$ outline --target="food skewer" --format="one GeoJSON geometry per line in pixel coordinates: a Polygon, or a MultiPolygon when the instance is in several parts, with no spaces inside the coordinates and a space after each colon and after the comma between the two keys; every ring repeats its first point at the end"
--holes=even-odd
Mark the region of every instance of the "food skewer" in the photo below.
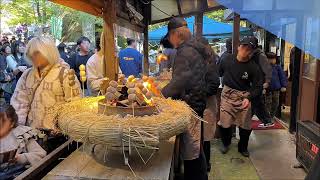
{"type": "Polygon", "coordinates": [[[80,80],[82,83],[83,97],[85,97],[85,94],[84,83],[86,80],[86,73],[85,69],[86,71],[85,65],[81,64],[79,67],[80,73],[80,80]]]}

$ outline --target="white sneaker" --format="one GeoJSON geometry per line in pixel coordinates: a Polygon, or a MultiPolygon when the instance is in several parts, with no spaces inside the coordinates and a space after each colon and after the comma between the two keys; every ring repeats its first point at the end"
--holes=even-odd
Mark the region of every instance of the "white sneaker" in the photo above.
{"type": "Polygon", "coordinates": [[[252,118],[252,120],[257,121],[259,121],[259,119],[255,114],[252,118]]]}
{"type": "Polygon", "coordinates": [[[268,123],[266,124],[262,123],[257,126],[260,128],[264,128],[273,127],[275,124],[271,122],[272,123],[268,123]]]}

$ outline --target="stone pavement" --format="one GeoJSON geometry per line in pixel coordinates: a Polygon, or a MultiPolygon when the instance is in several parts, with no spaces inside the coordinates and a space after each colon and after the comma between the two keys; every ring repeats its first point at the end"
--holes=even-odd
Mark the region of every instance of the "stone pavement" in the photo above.
{"type": "Polygon", "coordinates": [[[250,139],[249,150],[251,154],[250,158],[245,158],[237,152],[237,141],[234,137],[230,152],[224,156],[218,149],[220,145],[220,141],[216,140],[212,142],[212,157],[211,161],[212,165],[212,169],[209,175],[209,180],[254,180],[258,179],[267,180],[302,180],[307,175],[303,169],[296,169],[292,167],[297,163],[295,156],[295,137],[289,133],[287,129],[278,129],[276,130],[263,130],[253,131],[250,139]]]}

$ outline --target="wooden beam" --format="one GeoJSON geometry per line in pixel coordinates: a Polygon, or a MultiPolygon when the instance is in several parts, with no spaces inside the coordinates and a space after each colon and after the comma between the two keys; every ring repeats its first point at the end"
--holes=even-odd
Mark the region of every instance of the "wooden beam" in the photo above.
{"type": "Polygon", "coordinates": [[[235,13],[234,12],[233,27],[233,32],[232,36],[233,34],[232,41],[232,53],[235,54],[237,53],[237,49],[239,45],[240,33],[240,15],[235,13]]]}
{"type": "Polygon", "coordinates": [[[148,40],[148,26],[146,26],[144,32],[143,50],[144,55],[143,70],[145,75],[149,75],[149,59],[148,61],[149,57],[149,49],[148,45],[149,47],[148,40]]]}
{"type": "Polygon", "coordinates": [[[116,5],[114,0],[104,0],[104,10],[103,14],[104,24],[103,28],[104,38],[104,59],[105,67],[104,71],[106,76],[107,77],[112,80],[116,80],[117,78],[118,71],[117,67],[118,67],[116,58],[115,53],[115,45],[114,32],[114,28],[113,26],[116,21],[116,12],[115,7],[116,5]]]}
{"type": "MultiPolygon", "coordinates": [[[[208,12],[222,9],[227,9],[223,6],[217,6],[215,7],[211,7],[206,9],[202,11],[204,13],[208,12]]],[[[195,12],[185,13],[187,14],[182,14],[178,16],[175,17],[186,17],[198,14],[201,11],[193,11],[195,12]]],[[[170,17],[162,19],[159,20],[151,21],[150,25],[151,24],[155,24],[167,21],[168,21],[173,17],[170,17]]]]}
{"type": "Polygon", "coordinates": [[[180,5],[181,1],[180,0],[176,0],[178,9],[179,15],[182,15],[181,4],[180,5]]]}
{"type": "Polygon", "coordinates": [[[148,26],[150,22],[151,18],[151,3],[150,3],[146,5],[143,8],[144,23],[145,27],[144,28],[144,33],[143,50],[144,55],[143,70],[145,75],[149,75],[149,48],[148,39],[148,26]]]}
{"type": "Polygon", "coordinates": [[[195,26],[194,24],[195,30],[195,37],[199,38],[202,37],[203,31],[203,13],[200,13],[196,15],[195,20],[195,26]]]}
{"type": "Polygon", "coordinates": [[[69,140],[60,146],[42,159],[35,165],[31,167],[14,179],[19,180],[24,180],[33,179],[37,179],[39,174],[43,173],[42,171],[49,165],[55,161],[57,161],[68,147],[72,142],[72,141],[70,138],[69,140]]]}
{"type": "Polygon", "coordinates": [[[72,8],[76,10],[82,11],[92,15],[101,17],[102,15],[102,11],[100,7],[97,7],[90,3],[86,1],[79,1],[61,0],[49,0],[54,3],[55,3],[72,8]]]}

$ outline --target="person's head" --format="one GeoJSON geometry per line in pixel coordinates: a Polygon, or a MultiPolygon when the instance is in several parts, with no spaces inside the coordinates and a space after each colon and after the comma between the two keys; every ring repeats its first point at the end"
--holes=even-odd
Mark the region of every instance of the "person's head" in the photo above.
{"type": "Polygon", "coordinates": [[[5,55],[6,56],[12,54],[12,50],[10,44],[5,44],[2,48],[2,50],[1,50],[4,56],[5,55]]]}
{"type": "Polygon", "coordinates": [[[57,46],[57,47],[60,52],[64,52],[66,47],[66,44],[62,42],[57,46]]]}
{"type": "Polygon", "coordinates": [[[247,37],[243,38],[240,42],[240,44],[238,48],[237,59],[240,61],[245,62],[249,60],[250,55],[257,47],[257,42],[255,37],[251,36],[252,37],[247,37]]]}
{"type": "Polygon", "coordinates": [[[15,55],[20,54],[24,54],[25,53],[25,49],[26,47],[24,43],[20,41],[16,43],[14,47],[14,50],[13,51],[15,55]]]}
{"type": "Polygon", "coordinates": [[[227,52],[232,52],[232,39],[230,38],[229,37],[226,41],[226,46],[227,52]]]}
{"type": "Polygon", "coordinates": [[[272,52],[268,52],[267,54],[266,52],[266,55],[269,61],[269,63],[273,65],[277,63],[277,55],[276,54],[272,52]]]}
{"type": "Polygon", "coordinates": [[[17,126],[18,118],[17,114],[16,114],[15,110],[11,105],[7,104],[0,106],[0,139],[1,139],[6,136],[11,132],[11,130],[17,126]]]}
{"type": "Polygon", "coordinates": [[[168,35],[167,35],[163,37],[162,37],[160,41],[160,45],[162,45],[162,47],[168,49],[166,48],[173,49],[174,48],[172,44],[169,42],[168,35]]]}
{"type": "Polygon", "coordinates": [[[59,52],[54,42],[51,38],[45,37],[35,37],[31,39],[27,45],[25,54],[28,61],[30,61],[33,65],[33,66],[37,68],[42,69],[49,65],[53,65],[59,62],[60,56],[59,52]]]}
{"type": "Polygon", "coordinates": [[[133,48],[137,48],[137,44],[136,40],[129,38],[127,38],[127,44],[128,46],[133,48]]]}
{"type": "Polygon", "coordinates": [[[77,40],[77,44],[79,48],[80,52],[85,53],[89,53],[90,47],[90,41],[87,37],[83,36],[81,37],[77,40]]]}
{"type": "Polygon", "coordinates": [[[165,36],[168,36],[169,41],[172,45],[175,49],[176,48],[181,44],[186,41],[190,39],[192,35],[191,32],[187,26],[187,22],[182,18],[173,18],[169,21],[168,26],[168,34],[165,36]]]}

